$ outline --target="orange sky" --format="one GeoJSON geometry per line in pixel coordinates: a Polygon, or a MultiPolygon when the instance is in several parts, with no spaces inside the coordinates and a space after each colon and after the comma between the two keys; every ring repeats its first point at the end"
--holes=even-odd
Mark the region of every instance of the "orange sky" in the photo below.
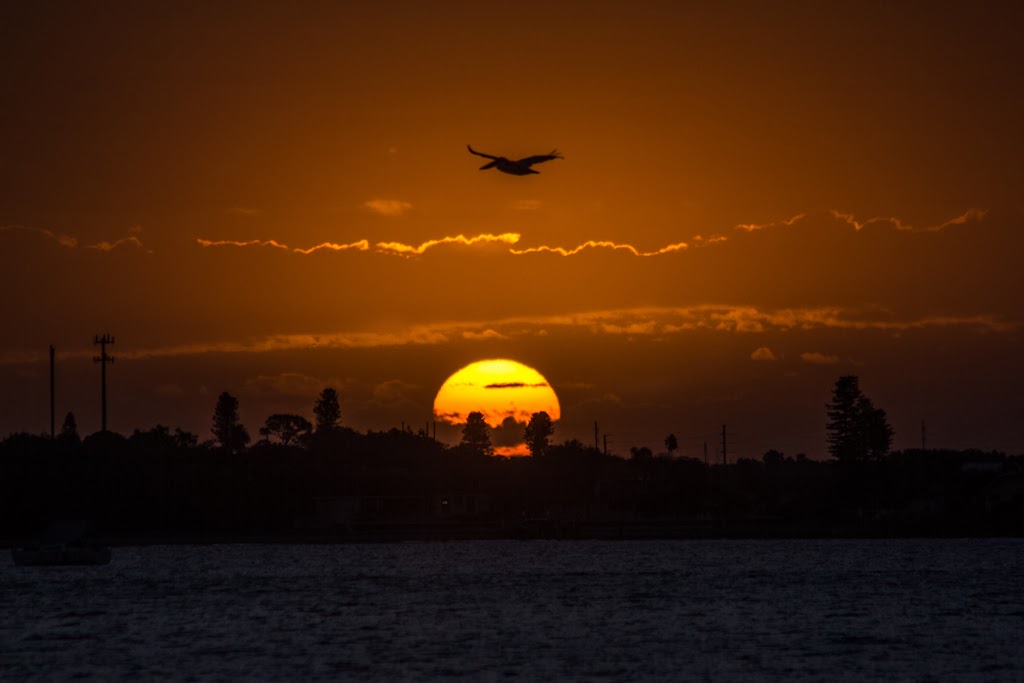
{"type": "Polygon", "coordinates": [[[73,409],[85,434],[99,428],[99,379],[91,337],[108,331],[116,337],[110,380],[110,427],[123,432],[161,422],[207,435],[217,393],[236,394],[251,434],[274,411],[310,413],[318,390],[331,383],[342,395],[343,422],[361,430],[427,422],[436,390],[453,371],[478,359],[507,357],[537,368],[557,391],[563,411],[555,436],[592,442],[595,418],[620,455],[634,445],[661,450],[665,434],[677,433],[683,454],[696,455],[727,422],[736,454],[758,458],[767,448],[824,455],[824,406],[836,377],[851,372],[894,424],[897,448],[919,445],[921,420],[928,422],[929,445],[1024,451],[1020,392],[1024,281],[1018,263],[1024,245],[1023,10],[1019,3],[827,3],[523,2],[3,3],[0,15],[0,267],[5,319],[0,348],[0,433],[48,430],[46,347],[59,348],[57,418],[73,409]],[[566,156],[523,178],[482,170],[465,145],[514,158],[558,149],[566,156]]]}

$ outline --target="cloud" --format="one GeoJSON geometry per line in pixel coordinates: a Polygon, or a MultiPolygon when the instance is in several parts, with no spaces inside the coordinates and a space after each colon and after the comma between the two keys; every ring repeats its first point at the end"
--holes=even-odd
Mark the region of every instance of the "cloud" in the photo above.
{"type": "MultiPolygon", "coordinates": [[[[871,225],[880,224],[887,224],[897,231],[928,232],[940,231],[951,226],[984,220],[988,212],[982,209],[972,208],[960,215],[936,225],[918,228],[895,216],[877,216],[859,221],[853,213],[832,209],[827,212],[832,217],[852,227],[858,232],[871,225]]],[[[737,225],[735,229],[749,232],[753,232],[781,226],[790,226],[809,218],[812,213],[804,211],[787,219],[760,224],[754,223],[742,223],[737,225]]],[[[701,241],[702,237],[696,236],[693,241],[701,241]]]]}
{"type": "Polygon", "coordinates": [[[48,239],[52,240],[61,246],[69,248],[75,248],[79,241],[75,238],[65,234],[60,234],[48,229],[29,226],[17,225],[1,225],[0,232],[13,233],[21,232],[39,235],[48,239]]]}
{"type": "Polygon", "coordinates": [[[509,338],[508,336],[491,329],[486,329],[480,332],[472,331],[465,331],[461,334],[464,339],[476,341],[489,340],[504,340],[509,338]]]}
{"type": "MultiPolygon", "coordinates": [[[[588,240],[571,247],[543,244],[516,248],[522,237],[519,233],[494,234],[484,233],[468,237],[463,234],[432,239],[416,244],[393,241],[378,241],[372,246],[373,252],[406,256],[417,256],[437,247],[456,244],[466,246],[493,244],[509,244],[508,253],[515,256],[524,256],[547,253],[567,257],[576,256],[588,250],[604,250],[623,253],[638,257],[653,257],[688,251],[691,243],[683,241],[667,244],[657,249],[644,251],[630,243],[607,240],[588,240]]],[[[927,232],[941,231],[948,227],[983,220],[988,213],[981,209],[971,209],[938,225],[917,229],[895,217],[876,217],[861,221],[852,214],[832,209],[826,214],[860,232],[867,226],[880,223],[888,224],[896,231],[927,232]]],[[[275,239],[237,241],[233,240],[212,240],[197,238],[196,242],[202,246],[273,247],[303,255],[308,255],[319,250],[367,252],[371,250],[371,243],[365,239],[347,243],[324,242],[314,246],[293,248],[275,239]]],[[[809,218],[810,212],[801,212],[787,219],[762,224],[740,223],[735,229],[749,233],[762,231],[781,226],[792,226],[809,218]]],[[[407,203],[390,200],[374,200],[377,211],[389,215],[397,215],[407,203]]],[[[693,245],[709,246],[729,241],[727,237],[717,234],[705,238],[698,234],[692,238],[693,245]]],[[[125,243],[141,244],[136,238],[128,237],[113,243],[104,242],[93,246],[100,249],[110,249],[125,243]]],[[[61,239],[72,247],[75,240],[66,236],[59,237],[48,231],[42,232],[52,239],[61,239]]],[[[521,200],[523,209],[534,207],[533,200],[521,200]]]]}
{"type": "MultiPolygon", "coordinates": [[[[521,238],[520,233],[509,233],[493,234],[486,233],[468,237],[462,234],[432,239],[414,245],[395,241],[382,241],[374,244],[373,249],[378,253],[386,253],[407,256],[422,255],[427,251],[440,246],[453,245],[473,246],[491,244],[517,244],[521,238]]],[[[549,253],[565,256],[574,256],[588,249],[603,249],[626,252],[639,257],[650,257],[688,250],[689,246],[687,242],[672,243],[652,251],[641,251],[632,244],[590,240],[571,248],[543,245],[520,249],[510,248],[508,253],[518,256],[541,253],[549,253]]],[[[365,239],[346,244],[326,242],[308,248],[292,247],[275,239],[231,240],[212,240],[196,237],[196,243],[204,247],[273,247],[299,254],[306,255],[322,249],[337,251],[349,250],[366,251],[370,250],[370,242],[365,239]]],[[[723,241],[725,237],[716,237],[704,243],[723,241]]]]}
{"type": "Polygon", "coordinates": [[[988,212],[981,209],[973,208],[968,210],[961,215],[948,220],[941,224],[925,229],[931,231],[938,231],[954,225],[962,225],[971,222],[978,222],[983,220],[986,216],[988,212]]]}
{"type": "Polygon", "coordinates": [[[651,320],[640,321],[623,324],[606,322],[600,323],[600,328],[604,333],[613,334],[638,335],[649,335],[658,333],[658,322],[651,320]]]}
{"type": "Polygon", "coordinates": [[[209,240],[201,238],[195,238],[196,243],[204,247],[222,247],[226,246],[243,247],[250,247],[252,246],[277,248],[288,251],[289,247],[273,239],[267,240],[250,240],[246,241],[226,240],[209,240]]]}
{"type": "MultiPolygon", "coordinates": [[[[379,242],[373,245],[375,252],[407,256],[423,255],[428,250],[441,246],[455,244],[469,246],[492,244],[515,244],[521,237],[516,233],[504,233],[502,234],[481,234],[470,237],[461,234],[426,241],[416,245],[407,244],[400,242],[379,242]]],[[[234,240],[210,240],[196,237],[196,243],[204,247],[271,247],[303,255],[308,255],[320,250],[341,251],[351,250],[365,252],[371,249],[370,241],[364,239],[349,243],[324,242],[307,248],[293,247],[274,239],[234,240]]]]}
{"type": "Polygon", "coordinates": [[[993,332],[1007,332],[1017,330],[1020,326],[989,315],[954,316],[950,315],[910,317],[900,320],[889,316],[873,317],[870,312],[836,306],[776,309],[715,304],[679,307],[646,307],[603,310],[528,318],[512,318],[501,321],[490,321],[486,324],[493,329],[529,324],[546,328],[564,327],[583,328],[596,333],[638,335],[662,335],[702,329],[725,332],[759,333],[774,329],[779,331],[823,329],[874,330],[897,332],[928,328],[964,327],[993,332]]]}
{"type": "Polygon", "coordinates": [[[307,255],[320,250],[341,251],[351,250],[366,251],[370,248],[369,242],[365,239],[347,244],[341,244],[329,242],[325,242],[306,249],[298,248],[292,249],[293,252],[307,255]]]}
{"type": "Polygon", "coordinates": [[[367,200],[363,205],[375,213],[385,216],[393,217],[401,215],[412,209],[412,204],[408,202],[394,199],[375,199],[367,200]]]}
{"type": "MultiPolygon", "coordinates": [[[[961,328],[993,333],[1016,332],[1022,325],[987,315],[929,315],[896,319],[890,315],[876,316],[862,310],[833,307],[774,309],[717,304],[682,307],[643,307],[536,316],[521,316],[475,322],[453,321],[416,325],[397,331],[354,331],[313,334],[294,333],[270,335],[243,341],[205,342],[123,350],[118,354],[124,359],[139,359],[212,354],[263,353],[288,350],[378,348],[442,344],[454,341],[473,342],[493,338],[492,332],[511,338],[534,336],[533,330],[584,332],[597,335],[663,336],[701,330],[724,333],[753,334],[771,331],[810,330],[818,329],[899,332],[927,329],[961,328]]],[[[44,353],[10,350],[0,352],[0,364],[10,365],[42,361],[44,353]]],[[[92,357],[95,351],[91,347],[61,354],[67,357],[92,357]]]]}
{"type": "MultiPolygon", "coordinates": [[[[118,354],[123,359],[142,359],[213,354],[260,353],[305,349],[330,349],[383,348],[401,346],[434,345],[449,341],[449,330],[441,326],[415,326],[401,332],[362,332],[319,334],[276,334],[245,341],[203,342],[126,350],[118,354]]],[[[67,352],[67,357],[90,356],[92,350],[77,352],[67,352]]],[[[5,357],[0,357],[0,363],[5,363],[5,357]]]]}
{"type": "Polygon", "coordinates": [[[729,310],[714,312],[710,315],[711,320],[715,321],[715,329],[751,333],[759,333],[764,331],[766,322],[763,316],[746,307],[742,307],[729,310]]]}
{"type": "Polygon", "coordinates": [[[497,235],[489,234],[482,234],[471,237],[467,237],[461,234],[451,237],[429,240],[416,246],[397,242],[379,242],[374,247],[379,251],[409,256],[414,255],[421,255],[428,250],[442,245],[453,244],[459,244],[469,246],[480,244],[499,243],[514,244],[519,241],[520,235],[516,233],[505,233],[497,235]]]}
{"type": "Polygon", "coordinates": [[[515,201],[511,205],[511,209],[519,211],[527,211],[538,210],[544,205],[540,200],[532,199],[524,199],[515,201]]]}
{"type": "Polygon", "coordinates": [[[741,224],[737,225],[735,229],[743,230],[750,232],[777,226],[790,226],[806,217],[808,213],[804,212],[796,215],[789,219],[762,224],[753,224],[755,223],[741,224]]]}
{"type": "Polygon", "coordinates": [[[888,223],[894,228],[898,230],[913,230],[912,226],[904,224],[900,219],[893,217],[876,217],[863,221],[858,221],[852,213],[846,213],[836,210],[831,210],[829,213],[835,218],[844,222],[851,226],[858,232],[869,225],[880,223],[888,223]]]}
{"type": "Polygon", "coordinates": [[[90,244],[82,243],[79,239],[64,233],[57,233],[49,229],[30,226],[16,225],[1,225],[0,232],[16,233],[20,232],[38,235],[54,242],[60,246],[71,249],[80,247],[105,252],[109,252],[123,246],[131,246],[136,248],[145,249],[144,244],[138,236],[143,230],[141,226],[133,226],[128,229],[129,235],[113,241],[103,240],[90,244]]]}
{"type": "Polygon", "coordinates": [[[397,379],[383,381],[377,384],[372,388],[372,394],[375,402],[380,405],[413,402],[409,395],[414,395],[419,388],[417,385],[405,382],[397,379]]]}
{"type": "Polygon", "coordinates": [[[624,251],[633,255],[647,257],[671,253],[688,249],[689,245],[685,241],[667,245],[655,251],[642,252],[633,245],[626,243],[618,243],[611,241],[601,241],[589,240],[572,248],[556,247],[543,245],[521,249],[509,249],[510,253],[518,256],[537,253],[551,253],[563,256],[574,256],[585,250],[592,249],[607,249],[615,251],[624,251]]]}
{"type": "Polygon", "coordinates": [[[882,223],[889,223],[895,230],[917,232],[937,232],[951,226],[982,221],[986,216],[988,212],[982,209],[972,208],[961,214],[942,223],[922,228],[916,228],[896,217],[875,217],[859,222],[852,213],[847,213],[836,210],[830,210],[829,213],[835,218],[853,227],[858,232],[870,225],[882,223]]]}
{"type": "Polygon", "coordinates": [[[273,375],[259,375],[245,381],[243,389],[246,394],[273,398],[282,396],[297,397],[304,397],[317,396],[327,386],[336,386],[339,382],[332,382],[301,373],[283,372],[273,375]]]}
{"type": "Polygon", "coordinates": [[[121,246],[128,245],[138,248],[145,248],[142,242],[135,234],[112,242],[103,241],[90,245],[85,245],[85,248],[94,249],[101,251],[108,252],[113,250],[121,246]]]}
{"type": "Polygon", "coordinates": [[[503,382],[499,383],[488,384],[483,387],[486,389],[498,389],[521,388],[542,388],[550,386],[546,382],[538,383],[508,382],[503,382]]]}
{"type": "Polygon", "coordinates": [[[757,361],[776,361],[777,358],[770,348],[762,346],[754,350],[750,355],[750,359],[757,361]]]}
{"type": "Polygon", "coordinates": [[[818,352],[805,352],[800,354],[800,359],[807,363],[817,365],[832,365],[840,362],[839,356],[825,354],[818,352]]]}

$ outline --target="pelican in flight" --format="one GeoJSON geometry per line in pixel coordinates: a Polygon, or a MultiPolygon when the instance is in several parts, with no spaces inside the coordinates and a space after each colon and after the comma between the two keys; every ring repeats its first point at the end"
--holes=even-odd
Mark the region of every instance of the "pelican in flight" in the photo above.
{"type": "Polygon", "coordinates": [[[492,168],[496,168],[500,171],[508,174],[521,176],[540,173],[531,168],[532,165],[556,159],[565,158],[555,150],[548,154],[532,156],[517,160],[511,160],[505,157],[489,155],[473,150],[471,146],[467,145],[470,153],[493,160],[479,168],[485,170],[492,168]]]}

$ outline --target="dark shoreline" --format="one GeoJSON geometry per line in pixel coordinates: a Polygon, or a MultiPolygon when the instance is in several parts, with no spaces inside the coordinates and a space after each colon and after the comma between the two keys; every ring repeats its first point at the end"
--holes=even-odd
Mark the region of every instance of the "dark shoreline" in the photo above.
{"type": "MultiPolygon", "coordinates": [[[[702,526],[691,524],[660,522],[590,523],[561,528],[513,527],[483,523],[390,523],[354,524],[347,530],[188,535],[98,536],[91,540],[95,543],[112,547],[174,545],[264,544],[271,545],[340,545],[370,543],[417,543],[501,540],[551,540],[634,541],[657,540],[671,541],[806,540],[984,539],[1007,539],[1022,538],[1021,534],[1005,529],[882,529],[877,527],[837,526],[813,528],[803,524],[780,524],[766,525],[737,522],[702,526]]],[[[0,548],[30,547],[36,540],[32,538],[0,537],[0,548]]]]}
{"type": "Polygon", "coordinates": [[[719,539],[978,537],[1024,537],[1024,457],[973,451],[906,451],[873,462],[824,462],[776,457],[711,465],[689,458],[615,458],[574,443],[555,447],[543,456],[507,459],[444,449],[434,441],[402,433],[368,436],[344,433],[345,442],[336,449],[263,447],[237,454],[194,448],[163,451],[108,435],[66,453],[47,440],[9,441],[0,450],[0,539],[13,546],[95,539],[111,545],[167,543],[339,543],[505,539],[719,539]]]}

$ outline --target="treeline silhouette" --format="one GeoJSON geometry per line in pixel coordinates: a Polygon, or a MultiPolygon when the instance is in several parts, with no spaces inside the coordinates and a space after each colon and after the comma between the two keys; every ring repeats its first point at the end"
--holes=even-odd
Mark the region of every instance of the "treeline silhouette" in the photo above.
{"type": "Polygon", "coordinates": [[[676,439],[667,437],[665,455],[635,447],[627,460],[575,441],[551,443],[552,427],[547,415],[535,415],[527,432],[533,457],[493,457],[478,419],[469,421],[461,444],[449,447],[422,431],[359,432],[340,425],[336,391],[324,390],[314,407],[315,424],[298,416],[271,415],[254,445],[238,421],[238,402],[226,392],[219,397],[213,420],[213,441],[161,425],[126,436],[100,431],[80,440],[71,416],[57,438],[19,433],[0,441],[0,534],[11,543],[35,536],[54,520],[81,519],[92,521],[100,537],[131,542],[182,539],[379,540],[401,538],[516,537],[683,537],[760,536],[1012,535],[1024,534],[1024,456],[996,452],[913,449],[889,454],[892,435],[883,413],[859,398],[855,383],[841,377],[832,403],[826,408],[832,460],[823,462],[767,450],[760,459],[740,459],[725,466],[675,454],[676,439]],[[844,414],[836,398],[854,407],[844,414]]]}

